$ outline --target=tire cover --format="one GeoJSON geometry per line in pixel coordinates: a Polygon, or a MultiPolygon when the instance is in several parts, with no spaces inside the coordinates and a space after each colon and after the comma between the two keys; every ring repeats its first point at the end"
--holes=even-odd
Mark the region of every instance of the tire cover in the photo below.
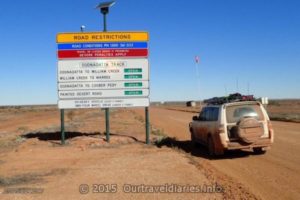
{"type": "Polygon", "coordinates": [[[247,143],[253,143],[259,139],[263,134],[264,133],[263,124],[254,118],[243,118],[237,123],[238,127],[237,134],[239,138],[243,141],[247,143]]]}

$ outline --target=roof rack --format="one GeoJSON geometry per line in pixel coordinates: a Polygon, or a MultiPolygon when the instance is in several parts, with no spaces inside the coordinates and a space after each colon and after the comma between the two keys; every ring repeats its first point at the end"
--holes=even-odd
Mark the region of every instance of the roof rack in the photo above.
{"type": "Polygon", "coordinates": [[[219,97],[215,97],[208,99],[204,100],[204,103],[210,104],[214,104],[217,105],[231,102],[248,101],[255,101],[254,95],[242,95],[239,93],[234,93],[227,96],[219,97]]]}

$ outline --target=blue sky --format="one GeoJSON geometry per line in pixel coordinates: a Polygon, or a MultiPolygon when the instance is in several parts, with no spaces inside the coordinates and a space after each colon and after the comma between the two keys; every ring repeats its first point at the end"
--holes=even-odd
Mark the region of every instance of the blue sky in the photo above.
{"type": "MultiPolygon", "coordinates": [[[[272,98],[300,98],[300,0],[202,0],[176,1],[166,0],[162,1],[148,0],[117,0],[108,17],[108,31],[144,30],[150,33],[151,95],[151,101],[158,101],[204,99],[209,97],[222,95],[238,91],[242,93],[247,93],[248,84],[251,93],[258,97],[265,96],[272,98]],[[195,55],[200,55],[199,74],[199,79],[196,74],[195,55]]],[[[2,0],[0,9],[1,43],[0,49],[1,61],[0,86],[1,95],[0,105],[48,104],[57,102],[56,51],[56,34],[60,32],[73,32],[79,31],[81,25],[86,25],[86,31],[102,31],[102,16],[94,7],[101,1],[91,0],[51,0],[46,1],[22,0],[2,0]]]]}

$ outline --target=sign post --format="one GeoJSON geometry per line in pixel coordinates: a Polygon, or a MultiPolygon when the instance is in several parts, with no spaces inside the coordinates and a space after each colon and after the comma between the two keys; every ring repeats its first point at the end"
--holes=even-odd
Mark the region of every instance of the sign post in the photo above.
{"type": "Polygon", "coordinates": [[[65,143],[65,134],[64,119],[64,109],[60,109],[61,119],[61,144],[64,145],[65,143]]]}
{"type": "Polygon", "coordinates": [[[150,130],[149,115],[149,111],[148,107],[145,107],[145,121],[146,135],[146,144],[150,144],[150,130]]]}
{"type": "Polygon", "coordinates": [[[105,108],[105,113],[106,127],[106,141],[109,142],[110,142],[110,118],[109,114],[110,116],[109,108],[105,108]]]}
{"type": "MultiPolygon", "coordinates": [[[[97,7],[97,9],[98,7],[103,15],[103,32],[107,32],[107,29],[106,16],[109,12],[109,7],[110,7],[116,3],[113,0],[112,2],[99,4],[97,7]]],[[[106,129],[106,140],[109,144],[110,140],[110,119],[109,115],[110,113],[109,108],[105,108],[105,113],[106,129]]]]}

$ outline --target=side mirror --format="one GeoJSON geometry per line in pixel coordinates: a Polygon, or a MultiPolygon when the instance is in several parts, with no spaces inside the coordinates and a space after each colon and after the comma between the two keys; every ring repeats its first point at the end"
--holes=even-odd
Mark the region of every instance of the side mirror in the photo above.
{"type": "Polygon", "coordinates": [[[193,118],[193,121],[195,121],[199,120],[198,116],[193,116],[192,120],[193,118]]]}

